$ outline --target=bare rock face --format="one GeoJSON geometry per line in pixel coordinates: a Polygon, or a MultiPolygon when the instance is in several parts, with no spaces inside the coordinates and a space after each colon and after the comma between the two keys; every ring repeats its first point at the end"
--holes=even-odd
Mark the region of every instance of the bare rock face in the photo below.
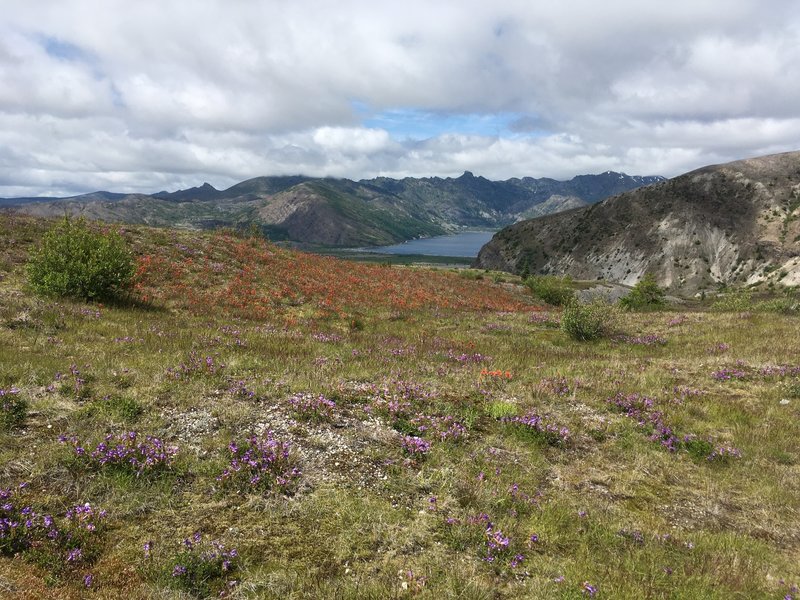
{"type": "Polygon", "coordinates": [[[633,285],[647,272],[653,273],[661,286],[686,294],[723,284],[741,285],[769,281],[784,285],[800,285],[800,152],[792,152],[702,168],[667,181],[621,194],[594,205],[521,222],[500,231],[479,253],[475,266],[509,271],[548,274],[565,274],[582,279],[597,279],[633,285]]]}

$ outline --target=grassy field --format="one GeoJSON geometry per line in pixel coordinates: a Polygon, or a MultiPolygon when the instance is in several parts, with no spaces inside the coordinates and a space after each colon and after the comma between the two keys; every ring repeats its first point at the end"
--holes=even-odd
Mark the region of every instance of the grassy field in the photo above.
{"type": "Polygon", "coordinates": [[[137,286],[128,301],[116,305],[40,299],[26,291],[24,261],[48,224],[4,215],[0,219],[0,597],[7,598],[542,598],[797,598],[800,569],[800,351],[797,317],[750,311],[670,310],[622,314],[617,335],[592,343],[572,341],[559,327],[560,310],[539,306],[511,277],[476,279],[476,273],[356,263],[280,249],[263,241],[226,235],[129,227],[122,232],[138,258],[137,286]]]}

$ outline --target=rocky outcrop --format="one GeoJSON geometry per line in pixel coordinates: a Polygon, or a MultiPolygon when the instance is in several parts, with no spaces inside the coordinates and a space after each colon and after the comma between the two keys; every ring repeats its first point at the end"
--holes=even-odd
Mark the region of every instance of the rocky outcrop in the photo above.
{"type": "Polygon", "coordinates": [[[580,279],[603,280],[633,285],[647,272],[653,273],[661,285],[671,290],[689,293],[723,284],[741,285],[762,282],[790,285],[800,285],[800,152],[792,152],[702,168],[667,181],[614,196],[594,205],[518,223],[502,230],[480,251],[475,266],[517,272],[567,274],[580,279]]]}

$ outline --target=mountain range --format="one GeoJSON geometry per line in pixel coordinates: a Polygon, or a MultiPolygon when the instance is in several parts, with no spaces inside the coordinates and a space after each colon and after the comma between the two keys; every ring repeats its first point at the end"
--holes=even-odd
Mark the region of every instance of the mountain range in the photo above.
{"type": "Polygon", "coordinates": [[[207,183],[191,189],[150,194],[125,194],[101,191],[67,198],[22,198],[0,199],[0,208],[41,216],[80,215],[104,221],[187,228],[256,227],[273,240],[283,240],[310,245],[351,247],[376,246],[470,229],[496,229],[527,218],[593,204],[613,194],[663,181],[659,176],[633,176],[609,171],[598,175],[580,175],[568,181],[527,177],[495,182],[468,172],[456,178],[414,178],[394,179],[383,177],[357,181],[342,179],[287,176],[257,177],[220,191],[207,183]]]}
{"type": "Polygon", "coordinates": [[[793,286],[800,285],[800,152],[790,152],[705,167],[674,178],[607,198],[599,203],[517,223],[501,230],[480,251],[474,266],[520,273],[565,274],[582,280],[602,280],[632,285],[647,273],[652,273],[660,285],[674,291],[693,292],[725,285],[767,284],[793,286]]]}

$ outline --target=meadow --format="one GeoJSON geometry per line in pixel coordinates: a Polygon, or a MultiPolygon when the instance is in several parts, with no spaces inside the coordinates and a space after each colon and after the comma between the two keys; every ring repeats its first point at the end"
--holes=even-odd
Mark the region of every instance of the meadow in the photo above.
{"type": "Polygon", "coordinates": [[[134,290],[121,302],[105,304],[38,298],[26,287],[25,264],[48,222],[0,215],[0,598],[545,598],[797,598],[800,581],[800,342],[797,316],[743,309],[716,311],[702,305],[620,313],[614,334],[594,342],[574,341],[558,327],[562,310],[536,302],[516,277],[504,274],[359,263],[283,249],[257,237],[126,226],[121,232],[138,261],[134,290]]]}

